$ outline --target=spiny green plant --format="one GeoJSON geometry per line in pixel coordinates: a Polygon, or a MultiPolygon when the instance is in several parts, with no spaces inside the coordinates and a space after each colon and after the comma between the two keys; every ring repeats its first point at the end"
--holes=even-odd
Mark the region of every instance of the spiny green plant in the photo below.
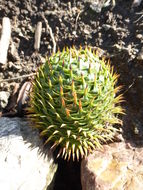
{"type": "Polygon", "coordinates": [[[101,148],[103,143],[112,140],[118,129],[113,124],[121,124],[121,120],[118,118],[118,114],[122,114],[123,110],[119,104],[122,100],[122,95],[115,96],[120,89],[120,87],[115,87],[117,81],[118,75],[113,73],[113,67],[111,67],[109,62],[99,58],[98,53],[91,50],[91,48],[80,49],[78,50],[74,47],[69,49],[67,48],[52,55],[47,60],[42,66],[40,66],[33,82],[33,87],[31,95],[30,108],[31,115],[29,116],[35,121],[35,127],[40,128],[40,135],[45,137],[45,143],[52,142],[52,148],[60,147],[59,152],[57,156],[61,156],[65,159],[76,158],[78,159],[88,155],[88,153],[95,149],[96,147],[101,148]]]}

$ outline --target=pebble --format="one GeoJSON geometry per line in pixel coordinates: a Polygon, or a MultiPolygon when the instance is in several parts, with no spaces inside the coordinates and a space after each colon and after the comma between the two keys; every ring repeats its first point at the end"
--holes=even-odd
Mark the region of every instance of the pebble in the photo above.
{"type": "Polygon", "coordinates": [[[104,27],[105,31],[108,31],[112,26],[108,24],[103,24],[103,29],[104,27]]]}
{"type": "Polygon", "coordinates": [[[21,13],[27,15],[28,14],[28,10],[24,9],[23,10],[22,8],[21,13]]]}
{"type": "Polygon", "coordinates": [[[138,34],[137,33],[136,38],[141,39],[143,38],[143,35],[142,34],[138,34]]]}
{"type": "Polygon", "coordinates": [[[29,23],[27,26],[28,30],[32,31],[33,33],[34,31],[31,25],[29,23]]]}
{"type": "Polygon", "coordinates": [[[0,108],[5,108],[7,106],[9,97],[10,95],[10,93],[6,91],[1,91],[0,94],[0,108]]]}
{"type": "Polygon", "coordinates": [[[140,5],[142,1],[143,0],[134,0],[132,4],[132,7],[136,7],[140,6],[140,5]]]}
{"type": "Polygon", "coordinates": [[[100,31],[98,34],[99,39],[100,38],[102,37],[102,33],[100,31]]]}
{"type": "Polygon", "coordinates": [[[139,60],[143,60],[143,48],[142,48],[137,56],[138,61],[139,60]]]}
{"type": "Polygon", "coordinates": [[[86,34],[90,34],[89,30],[88,29],[84,29],[84,33],[86,34]]]}
{"type": "Polygon", "coordinates": [[[72,34],[75,35],[76,35],[76,31],[73,31],[72,34]]]}

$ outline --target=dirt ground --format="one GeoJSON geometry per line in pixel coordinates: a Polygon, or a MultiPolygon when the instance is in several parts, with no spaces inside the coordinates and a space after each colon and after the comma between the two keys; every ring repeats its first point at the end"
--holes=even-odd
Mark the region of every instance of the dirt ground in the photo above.
{"type": "Polygon", "coordinates": [[[135,141],[138,146],[141,146],[140,140],[143,138],[143,81],[143,51],[142,47],[143,43],[143,1],[139,5],[133,3],[136,1],[130,0],[121,0],[109,1],[109,4],[103,3],[103,0],[97,1],[93,0],[26,0],[21,1],[15,0],[0,0],[0,23],[2,23],[2,18],[5,16],[9,17],[11,21],[12,31],[12,40],[10,46],[13,44],[15,48],[14,56],[11,52],[10,48],[9,48],[7,65],[0,65],[0,91],[7,92],[8,103],[9,107],[3,108],[1,99],[0,104],[0,111],[4,113],[12,111],[17,112],[17,107],[16,100],[21,87],[24,82],[30,80],[30,78],[24,76],[34,73],[39,64],[43,63],[45,61],[45,57],[50,55],[53,50],[53,41],[50,33],[47,29],[47,20],[55,40],[57,49],[61,49],[66,46],[70,47],[73,45],[77,47],[86,45],[90,46],[94,49],[100,48],[100,53],[110,59],[113,66],[114,64],[115,71],[120,74],[119,84],[123,85],[122,93],[124,94],[125,101],[122,106],[126,109],[126,114],[123,118],[123,126],[124,136],[126,140],[135,141]],[[42,33],[40,47],[38,53],[34,48],[34,41],[35,29],[38,21],[42,21],[42,33]],[[17,95],[12,99],[14,93],[17,95]],[[14,104],[10,103],[14,100],[14,104]]]}

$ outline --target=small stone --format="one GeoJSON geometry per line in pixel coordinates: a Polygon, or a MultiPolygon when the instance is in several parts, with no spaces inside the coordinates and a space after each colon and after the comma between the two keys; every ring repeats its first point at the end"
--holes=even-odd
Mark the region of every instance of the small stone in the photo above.
{"type": "Polygon", "coordinates": [[[112,26],[108,24],[103,24],[103,26],[102,27],[106,30],[104,31],[108,31],[112,26]]]}
{"type": "Polygon", "coordinates": [[[138,138],[142,138],[143,136],[143,127],[141,122],[136,118],[134,119],[133,119],[132,123],[134,131],[134,133],[138,138]]]}
{"type": "Polygon", "coordinates": [[[134,0],[132,4],[132,7],[136,7],[140,6],[140,5],[142,1],[143,0],[134,0]]]}
{"type": "Polygon", "coordinates": [[[102,5],[97,1],[94,2],[93,1],[90,5],[90,8],[94,11],[98,13],[100,13],[102,9],[102,5]]]}
{"type": "Polygon", "coordinates": [[[138,34],[137,33],[136,38],[141,39],[143,38],[143,35],[142,34],[138,34]]]}
{"type": "Polygon", "coordinates": [[[20,31],[19,33],[19,37],[24,37],[23,33],[20,31]]]}
{"type": "Polygon", "coordinates": [[[24,9],[21,9],[21,13],[25,15],[29,14],[28,13],[28,10],[24,9]]]}
{"type": "Polygon", "coordinates": [[[143,49],[142,47],[139,53],[138,52],[137,59],[139,60],[143,60],[143,49]]]}
{"type": "Polygon", "coordinates": [[[20,39],[16,37],[15,36],[14,41],[19,44],[20,43],[20,39]]]}
{"type": "Polygon", "coordinates": [[[10,95],[10,93],[6,91],[1,91],[0,94],[0,108],[5,108],[7,106],[9,97],[10,95]]]}
{"type": "Polygon", "coordinates": [[[31,25],[29,23],[27,26],[28,30],[33,32],[34,31],[31,25]]]}
{"type": "Polygon", "coordinates": [[[25,56],[25,60],[27,61],[30,60],[30,56],[25,56]]]}
{"type": "Polygon", "coordinates": [[[90,34],[89,30],[85,28],[84,31],[85,34],[89,35],[90,34]]]}
{"type": "Polygon", "coordinates": [[[100,38],[102,37],[102,33],[100,31],[98,34],[99,39],[100,38]]]}
{"type": "Polygon", "coordinates": [[[21,55],[24,55],[24,51],[21,51],[21,55]]]}
{"type": "Polygon", "coordinates": [[[48,49],[52,49],[51,45],[48,45],[47,49],[48,47],[48,49]]]}
{"type": "Polygon", "coordinates": [[[73,30],[72,34],[76,36],[77,35],[75,30],[74,32],[73,30]]]}
{"type": "Polygon", "coordinates": [[[130,19],[128,18],[124,20],[127,24],[128,23],[130,22],[130,19]]]}

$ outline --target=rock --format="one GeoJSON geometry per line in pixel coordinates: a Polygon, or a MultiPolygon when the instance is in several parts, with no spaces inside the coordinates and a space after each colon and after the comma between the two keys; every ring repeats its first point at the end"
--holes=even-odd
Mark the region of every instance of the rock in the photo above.
{"type": "Polygon", "coordinates": [[[1,148],[0,155],[0,169],[1,173],[0,178],[0,189],[7,190],[47,190],[51,190],[52,185],[55,172],[58,166],[54,164],[52,155],[47,148],[47,150],[43,150],[42,142],[39,138],[38,131],[34,130],[29,126],[28,122],[18,118],[0,118],[0,150],[1,148]]]}
{"type": "Polygon", "coordinates": [[[141,48],[141,49],[137,55],[137,59],[139,60],[143,60],[143,48],[141,48]]]}
{"type": "Polygon", "coordinates": [[[112,5],[116,6],[114,4],[114,0],[110,1],[112,0],[104,1],[106,0],[86,0],[84,1],[90,3],[90,8],[97,13],[100,13],[102,9],[102,8],[107,7],[111,5],[112,5]]]}
{"type": "Polygon", "coordinates": [[[85,34],[89,35],[90,33],[90,31],[86,28],[85,27],[84,32],[85,34]]]}
{"type": "Polygon", "coordinates": [[[143,35],[141,34],[137,34],[136,37],[138,39],[142,39],[143,37],[143,35]]]}
{"type": "Polygon", "coordinates": [[[5,108],[7,106],[9,97],[10,95],[10,93],[6,91],[1,91],[0,94],[0,109],[3,108],[5,108]]]}
{"type": "Polygon", "coordinates": [[[113,143],[109,145],[104,145],[102,150],[97,150],[95,151],[82,161],[81,166],[81,176],[82,190],[119,190],[123,189],[128,190],[139,190],[143,189],[143,147],[141,148],[133,147],[133,146],[129,144],[124,142],[119,142],[121,143],[113,143]]]}
{"type": "Polygon", "coordinates": [[[132,7],[136,7],[140,6],[140,5],[142,1],[143,0],[134,0],[132,4],[132,7]]]}

